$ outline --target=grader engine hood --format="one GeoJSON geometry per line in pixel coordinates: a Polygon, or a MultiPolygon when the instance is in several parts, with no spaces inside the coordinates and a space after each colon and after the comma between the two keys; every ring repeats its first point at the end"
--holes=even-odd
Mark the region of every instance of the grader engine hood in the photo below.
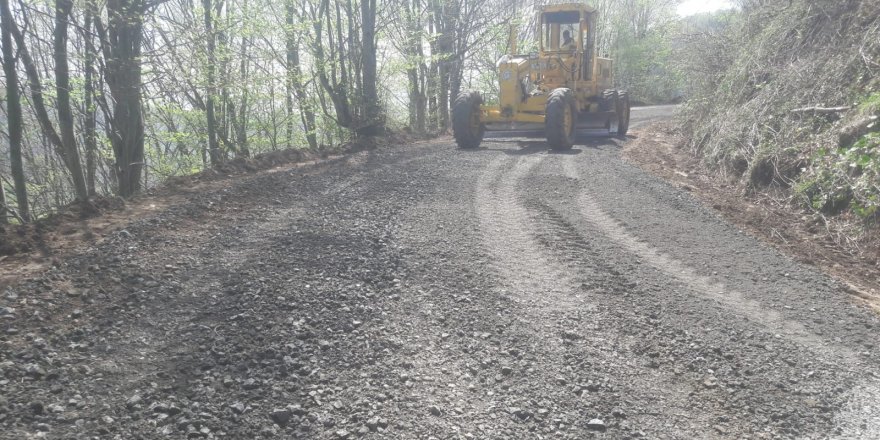
{"type": "Polygon", "coordinates": [[[527,97],[527,90],[524,89],[524,80],[528,79],[530,68],[530,61],[524,57],[512,57],[506,54],[498,62],[498,69],[500,92],[500,105],[502,114],[508,114],[513,115],[517,110],[519,106],[527,97]]]}

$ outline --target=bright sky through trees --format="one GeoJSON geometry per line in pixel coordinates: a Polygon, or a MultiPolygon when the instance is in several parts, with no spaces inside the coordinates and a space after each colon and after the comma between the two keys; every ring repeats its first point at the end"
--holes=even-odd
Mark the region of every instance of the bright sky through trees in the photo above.
{"type": "Polygon", "coordinates": [[[723,9],[728,9],[733,7],[732,1],[728,0],[685,0],[678,6],[677,11],[680,16],[688,16],[696,14],[712,12],[723,9]]]}

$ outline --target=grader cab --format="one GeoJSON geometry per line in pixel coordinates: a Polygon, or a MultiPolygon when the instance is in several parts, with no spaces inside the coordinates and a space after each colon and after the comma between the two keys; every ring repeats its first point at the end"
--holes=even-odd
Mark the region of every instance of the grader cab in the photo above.
{"type": "Polygon", "coordinates": [[[501,137],[546,136],[549,147],[555,150],[565,150],[573,147],[577,129],[599,130],[610,135],[625,136],[629,126],[630,106],[627,92],[613,88],[612,60],[598,56],[596,49],[596,9],[581,3],[544,5],[537,14],[536,29],[538,51],[525,54],[517,54],[515,31],[511,33],[510,54],[504,55],[497,63],[500,92],[497,104],[485,105],[481,95],[472,91],[461,93],[454,102],[452,112],[453,135],[459,147],[465,149],[478,148],[486,131],[498,132],[501,137]]]}

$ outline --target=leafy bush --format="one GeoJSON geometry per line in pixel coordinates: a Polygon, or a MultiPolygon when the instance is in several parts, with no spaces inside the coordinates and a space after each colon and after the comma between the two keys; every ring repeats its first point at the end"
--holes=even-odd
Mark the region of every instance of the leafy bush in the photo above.
{"type": "Polygon", "coordinates": [[[847,208],[866,221],[873,222],[877,220],[880,213],[880,133],[868,133],[851,146],[832,149],[821,149],[813,162],[811,175],[800,184],[797,191],[812,208],[828,214],[838,214],[847,208]]]}

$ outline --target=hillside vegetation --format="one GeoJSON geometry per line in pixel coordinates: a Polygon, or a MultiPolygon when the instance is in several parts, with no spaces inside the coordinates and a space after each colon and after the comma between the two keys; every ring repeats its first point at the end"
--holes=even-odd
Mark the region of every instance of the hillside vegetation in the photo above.
{"type": "Polygon", "coordinates": [[[682,111],[685,138],[693,152],[703,157],[707,164],[751,191],[779,192],[823,219],[833,215],[850,226],[875,226],[880,215],[880,134],[877,120],[880,108],[880,2],[873,0],[745,0],[740,10],[717,15],[694,25],[681,46],[682,69],[689,78],[689,99],[682,111]]]}

